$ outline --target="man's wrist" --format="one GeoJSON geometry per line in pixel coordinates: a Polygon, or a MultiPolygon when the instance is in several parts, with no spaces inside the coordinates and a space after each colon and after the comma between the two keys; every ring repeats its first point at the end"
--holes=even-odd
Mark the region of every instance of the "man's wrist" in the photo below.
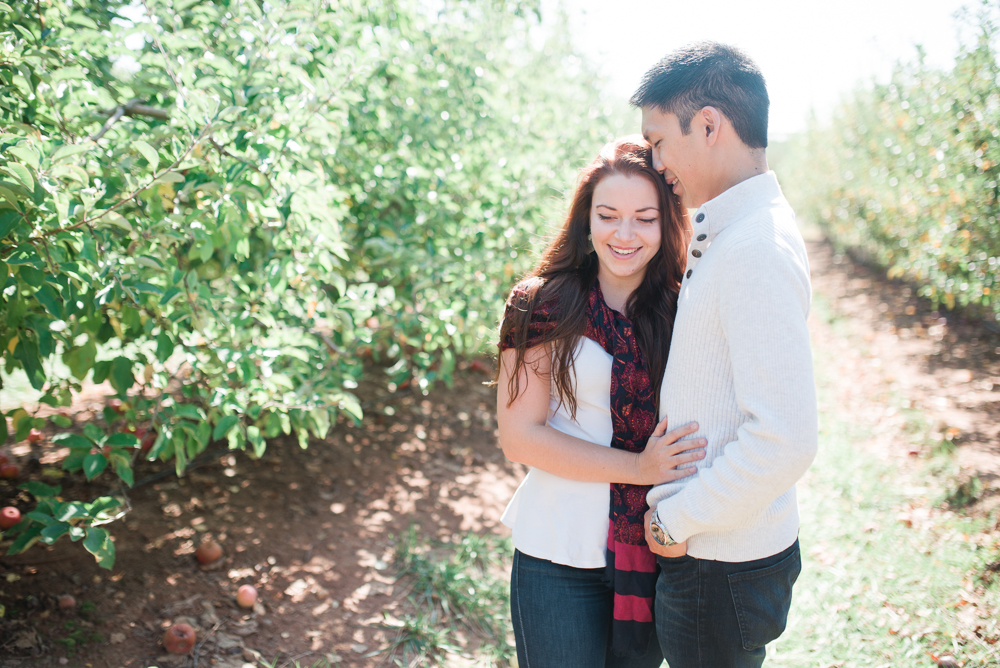
{"type": "Polygon", "coordinates": [[[650,522],[650,531],[655,541],[662,546],[669,547],[677,544],[679,542],[672,538],[665,525],[659,520],[658,511],[654,508],[650,522]]]}

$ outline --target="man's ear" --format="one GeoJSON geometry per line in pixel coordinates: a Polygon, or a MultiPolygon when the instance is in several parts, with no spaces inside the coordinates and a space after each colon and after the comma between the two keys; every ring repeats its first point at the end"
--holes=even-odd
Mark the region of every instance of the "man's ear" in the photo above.
{"type": "Polygon", "coordinates": [[[717,108],[710,106],[706,106],[699,111],[701,129],[705,133],[706,145],[713,146],[718,139],[722,123],[723,117],[717,108]]]}

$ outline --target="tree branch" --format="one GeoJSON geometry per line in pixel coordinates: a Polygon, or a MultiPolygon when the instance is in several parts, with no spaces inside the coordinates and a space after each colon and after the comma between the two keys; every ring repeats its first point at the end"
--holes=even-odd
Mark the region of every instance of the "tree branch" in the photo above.
{"type": "MultiPolygon", "coordinates": [[[[90,224],[98,220],[127,203],[139,194],[152,186],[159,178],[172,171],[186,159],[197,145],[204,139],[212,125],[211,119],[204,127],[201,132],[187,148],[184,153],[169,166],[154,174],[150,182],[137,188],[123,197],[116,203],[109,208],[96,215],[89,217],[78,223],[71,225],[50,230],[36,236],[25,239],[20,243],[36,243],[56,234],[63,232],[71,231],[90,224]]],[[[0,256],[12,250],[18,246],[13,246],[0,252],[0,256]]]]}
{"type": "Polygon", "coordinates": [[[89,139],[96,142],[98,140],[119,120],[120,120],[125,113],[125,108],[122,106],[118,106],[113,112],[112,114],[99,131],[90,137],[89,139]]]}

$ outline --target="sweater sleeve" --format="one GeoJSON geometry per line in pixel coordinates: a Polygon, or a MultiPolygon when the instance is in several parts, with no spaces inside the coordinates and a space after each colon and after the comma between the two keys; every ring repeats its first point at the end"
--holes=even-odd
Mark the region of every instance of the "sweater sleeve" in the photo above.
{"type": "Polygon", "coordinates": [[[725,444],[709,467],[702,468],[677,494],[658,502],[658,514],[675,540],[683,541],[695,534],[733,528],[790,489],[809,467],[817,451],[817,409],[807,320],[810,298],[807,260],[777,238],[752,238],[727,249],[726,268],[718,283],[720,319],[729,350],[735,396],[743,420],[735,440],[725,444]]]}

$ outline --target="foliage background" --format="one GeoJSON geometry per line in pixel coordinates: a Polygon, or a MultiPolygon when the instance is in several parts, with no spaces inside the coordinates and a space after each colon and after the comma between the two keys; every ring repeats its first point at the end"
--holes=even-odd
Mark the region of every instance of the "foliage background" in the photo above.
{"type": "Polygon", "coordinates": [[[1000,320],[1000,232],[998,226],[1000,184],[1000,67],[997,60],[998,8],[984,2],[976,12],[965,14],[964,23],[974,38],[962,46],[953,71],[941,71],[928,68],[919,49],[913,62],[900,64],[889,83],[861,87],[846,97],[829,123],[812,118],[807,131],[783,146],[783,173],[794,177],[783,180],[800,217],[820,223],[829,239],[886,268],[890,278],[904,277],[920,285],[920,294],[947,308],[968,307],[991,320],[1000,320]]]}
{"type": "MultiPolygon", "coordinates": [[[[419,3],[300,0],[145,0],[141,2],[75,0],[0,5],[0,273],[6,277],[0,305],[1,383],[22,372],[49,407],[67,407],[84,382],[109,382],[121,403],[83,433],[58,436],[71,453],[63,466],[93,479],[109,468],[130,486],[135,456],[173,462],[178,474],[215,439],[260,457],[269,437],[294,433],[304,448],[311,437],[323,438],[339,415],[357,421],[364,416],[354,389],[367,380],[392,390],[450,380],[458,357],[481,351],[491,338],[506,292],[561,209],[561,195],[578,170],[623,123],[598,93],[601,87],[587,64],[568,44],[564,21],[542,31],[537,4],[516,1],[419,3]],[[138,446],[147,433],[156,435],[148,452],[138,446]]],[[[32,487],[40,507],[12,531],[14,552],[70,534],[111,567],[114,545],[98,525],[116,517],[111,502],[58,506],[56,488],[32,487]]],[[[22,406],[7,412],[15,441],[47,420],[22,406]]],[[[0,440],[8,439],[6,421],[0,421],[0,440]]]]}

